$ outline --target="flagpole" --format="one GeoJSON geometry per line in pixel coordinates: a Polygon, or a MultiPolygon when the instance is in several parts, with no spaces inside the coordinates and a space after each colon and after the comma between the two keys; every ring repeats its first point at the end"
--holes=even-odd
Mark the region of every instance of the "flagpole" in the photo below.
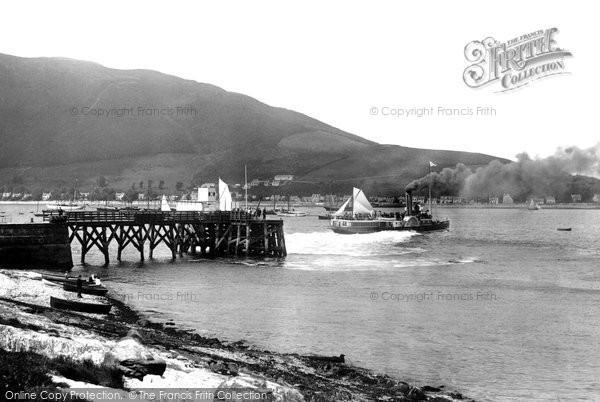
{"type": "Polygon", "coordinates": [[[248,211],[248,199],[247,174],[247,165],[245,165],[245,210],[248,211]]]}
{"type": "Polygon", "coordinates": [[[433,212],[432,208],[431,191],[432,181],[431,170],[432,164],[430,161],[429,166],[429,213],[432,217],[433,212]]]}

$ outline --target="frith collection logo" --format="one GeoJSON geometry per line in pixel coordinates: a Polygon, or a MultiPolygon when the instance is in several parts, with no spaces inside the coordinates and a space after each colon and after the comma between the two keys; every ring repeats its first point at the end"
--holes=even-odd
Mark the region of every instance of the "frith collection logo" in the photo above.
{"type": "Polygon", "coordinates": [[[467,44],[464,51],[466,59],[471,63],[464,71],[463,78],[467,86],[474,88],[479,88],[491,84],[497,83],[500,87],[497,92],[503,92],[520,88],[538,79],[567,73],[564,61],[565,57],[573,56],[570,52],[558,47],[555,38],[558,28],[550,28],[523,35],[502,43],[490,37],[480,41],[473,41],[467,44]]]}

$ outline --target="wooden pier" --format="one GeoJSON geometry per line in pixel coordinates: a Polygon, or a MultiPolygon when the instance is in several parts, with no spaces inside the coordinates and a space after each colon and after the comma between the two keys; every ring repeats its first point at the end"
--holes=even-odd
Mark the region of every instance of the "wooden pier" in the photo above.
{"type": "Polygon", "coordinates": [[[85,262],[86,254],[95,247],[103,254],[107,265],[110,260],[109,253],[111,242],[117,242],[117,260],[121,261],[122,252],[130,245],[139,252],[141,260],[145,260],[145,250],[147,246],[149,258],[153,258],[153,252],[158,245],[164,244],[171,250],[172,258],[184,253],[199,254],[212,257],[221,256],[251,256],[282,257],[287,255],[283,229],[283,221],[259,218],[244,212],[172,212],[150,211],[100,211],[94,212],[80,211],[59,213],[55,211],[44,214],[44,220],[56,225],[67,225],[70,243],[77,240],[81,246],[81,263],[85,262]]]}

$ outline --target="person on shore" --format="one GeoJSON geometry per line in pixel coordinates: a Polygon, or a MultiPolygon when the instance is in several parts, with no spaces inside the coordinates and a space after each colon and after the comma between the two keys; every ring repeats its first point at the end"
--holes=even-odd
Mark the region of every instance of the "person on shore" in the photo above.
{"type": "Polygon", "coordinates": [[[69,277],[69,272],[67,271],[65,271],[65,279],[68,279],[69,277]]]}
{"type": "Polygon", "coordinates": [[[262,215],[263,213],[263,220],[266,219],[267,212],[266,208],[263,208],[262,215]]]}
{"type": "Polygon", "coordinates": [[[257,206],[256,213],[257,218],[260,218],[261,216],[261,209],[258,207],[257,206]]]}
{"type": "Polygon", "coordinates": [[[82,290],[83,282],[81,275],[79,275],[77,279],[77,296],[78,298],[82,298],[82,293],[81,295],[82,290]]]}

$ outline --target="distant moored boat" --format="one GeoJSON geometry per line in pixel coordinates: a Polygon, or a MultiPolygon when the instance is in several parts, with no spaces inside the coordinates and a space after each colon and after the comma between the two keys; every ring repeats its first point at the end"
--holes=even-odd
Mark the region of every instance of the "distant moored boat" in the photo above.
{"type": "Polygon", "coordinates": [[[298,211],[291,209],[293,210],[289,210],[275,211],[276,215],[280,216],[291,217],[304,217],[308,215],[308,212],[304,211],[298,211]]]}
{"type": "Polygon", "coordinates": [[[52,204],[47,204],[47,209],[53,211],[63,210],[64,211],[72,211],[81,210],[85,208],[85,205],[58,203],[50,203],[52,204]]]}

